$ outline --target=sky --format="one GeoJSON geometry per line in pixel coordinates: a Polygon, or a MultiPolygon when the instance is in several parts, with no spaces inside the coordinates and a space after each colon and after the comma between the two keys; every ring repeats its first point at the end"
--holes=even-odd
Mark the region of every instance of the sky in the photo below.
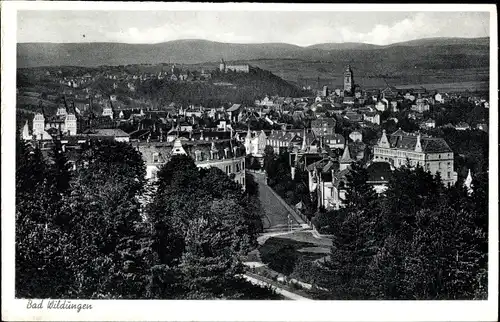
{"type": "Polygon", "coordinates": [[[489,12],[323,12],[311,12],[283,11],[279,12],[261,11],[164,11],[45,11],[19,11],[17,25],[17,42],[52,42],[56,43],[93,42],[154,43],[182,39],[202,39],[221,42],[238,43],[267,43],[276,42],[307,46],[320,43],[360,42],[381,45],[429,37],[489,37],[489,12]]]}

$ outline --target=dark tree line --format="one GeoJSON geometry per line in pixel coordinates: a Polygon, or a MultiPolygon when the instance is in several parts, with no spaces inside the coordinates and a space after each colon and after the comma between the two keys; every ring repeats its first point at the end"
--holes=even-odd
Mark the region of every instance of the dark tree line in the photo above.
{"type": "Polygon", "coordinates": [[[475,176],[473,181],[474,189],[472,195],[468,195],[466,189],[459,185],[445,189],[438,174],[435,178],[421,167],[413,168],[406,166],[395,170],[384,194],[378,197],[367,181],[366,169],[356,164],[349,175],[345,208],[318,215],[323,217],[322,221],[329,223],[329,233],[334,235],[330,260],[325,263],[319,275],[323,275],[324,285],[331,289],[333,299],[483,299],[487,297],[487,248],[488,212],[487,191],[488,187],[487,172],[475,176]]]}
{"type": "Polygon", "coordinates": [[[18,140],[16,171],[16,297],[25,298],[192,299],[219,298],[250,299],[277,298],[272,291],[252,285],[237,276],[244,271],[238,258],[255,245],[255,234],[261,230],[255,184],[250,183],[248,194],[218,169],[199,170],[191,159],[184,157],[175,157],[160,170],[157,195],[144,213],[139,200],[145,189],[145,167],[140,153],[128,144],[113,142],[93,142],[84,148],[76,163],[76,170],[71,170],[62,147],[58,143],[48,153],[18,140]]]}

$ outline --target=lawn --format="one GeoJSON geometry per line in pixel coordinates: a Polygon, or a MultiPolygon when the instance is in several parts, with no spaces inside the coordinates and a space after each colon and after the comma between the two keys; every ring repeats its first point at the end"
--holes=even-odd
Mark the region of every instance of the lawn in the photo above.
{"type": "Polygon", "coordinates": [[[259,248],[260,255],[262,262],[268,265],[272,269],[287,276],[293,273],[297,263],[301,261],[312,262],[326,255],[328,249],[324,247],[318,247],[318,245],[312,243],[299,241],[288,238],[284,238],[284,236],[278,237],[271,237],[261,246],[259,248]]]}

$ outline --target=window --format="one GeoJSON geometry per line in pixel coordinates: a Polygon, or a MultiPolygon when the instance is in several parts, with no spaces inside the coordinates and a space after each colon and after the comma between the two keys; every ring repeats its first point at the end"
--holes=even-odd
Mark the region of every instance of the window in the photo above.
{"type": "Polygon", "coordinates": [[[196,152],[195,150],[195,157],[196,161],[202,161],[202,158],[201,151],[197,150],[196,152]]]}
{"type": "Polygon", "coordinates": [[[447,172],[447,177],[448,179],[451,178],[451,172],[447,172]]]}
{"type": "Polygon", "coordinates": [[[153,163],[158,163],[160,162],[159,157],[159,153],[155,152],[153,154],[153,163]]]}

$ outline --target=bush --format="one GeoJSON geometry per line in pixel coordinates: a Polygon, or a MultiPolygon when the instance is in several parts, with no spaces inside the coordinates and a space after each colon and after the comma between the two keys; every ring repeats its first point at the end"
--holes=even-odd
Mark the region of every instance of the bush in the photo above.
{"type": "Polygon", "coordinates": [[[334,215],[335,215],[333,211],[329,211],[331,212],[317,212],[314,216],[312,220],[312,223],[319,233],[324,234],[332,234],[334,230],[333,226],[334,222],[334,215]]]}
{"type": "Polygon", "coordinates": [[[261,252],[261,257],[264,262],[268,263],[269,267],[274,270],[282,273],[288,275],[292,273],[296,262],[298,257],[294,247],[291,245],[275,245],[275,247],[271,247],[266,250],[268,251],[261,252]]]}

